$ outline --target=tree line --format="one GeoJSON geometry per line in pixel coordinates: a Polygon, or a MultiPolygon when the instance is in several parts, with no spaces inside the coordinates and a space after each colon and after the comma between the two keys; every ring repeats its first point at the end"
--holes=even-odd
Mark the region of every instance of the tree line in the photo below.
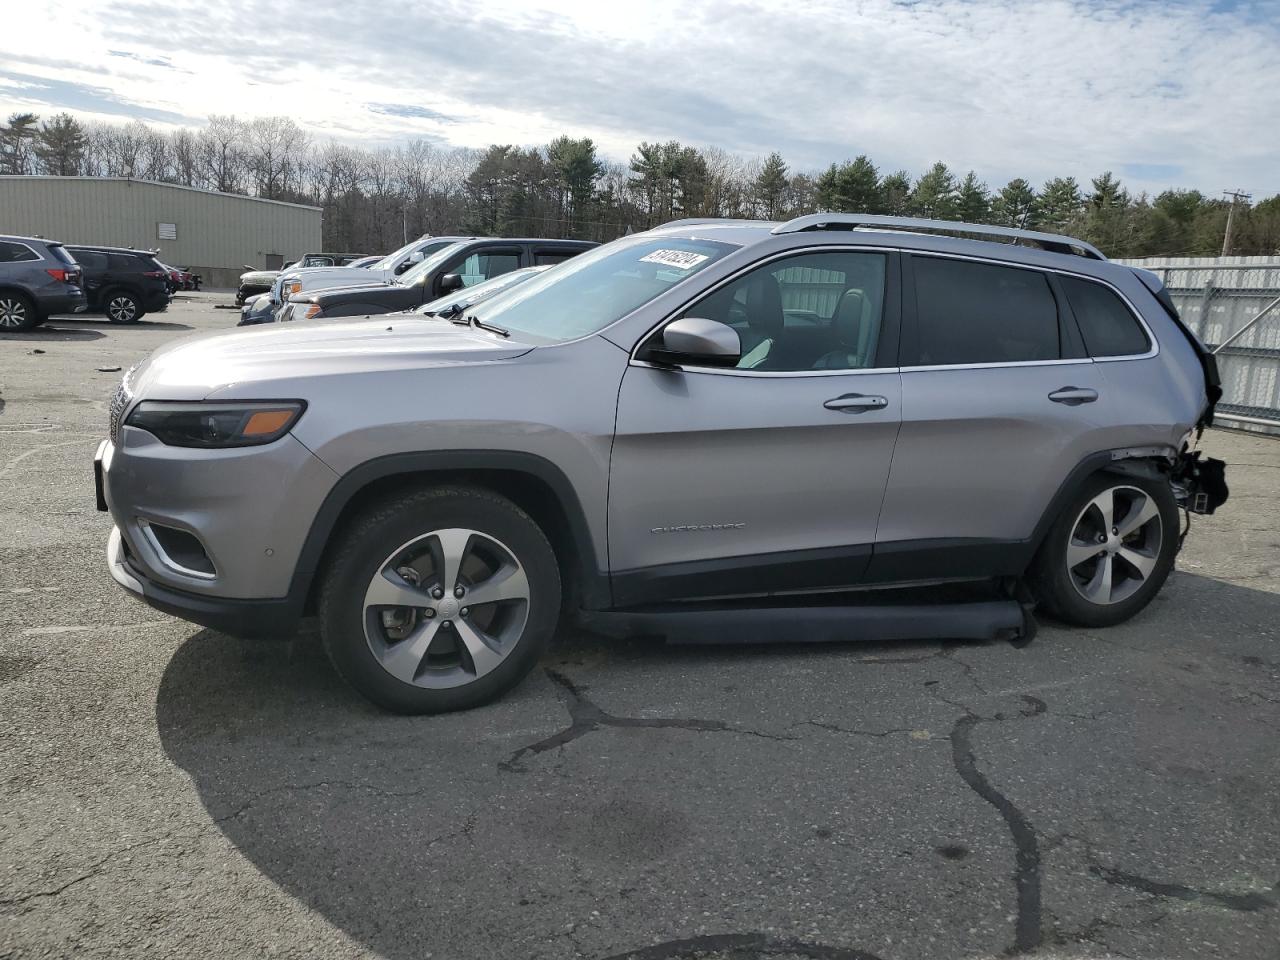
{"type": "Polygon", "coordinates": [[[1213,255],[1221,252],[1229,214],[1232,220],[1231,254],[1280,253],[1280,194],[1254,204],[1236,204],[1193,190],[1166,190],[1153,197],[1129,191],[1108,171],[1081,185],[1074,177],[1056,177],[1037,187],[1021,177],[993,189],[972,170],[961,175],[940,161],[916,177],[906,170],[881,171],[866,154],[816,170],[795,170],[777,151],[764,158],[745,158],[715,147],[695,147],[676,142],[641,142],[625,165],[602,157],[591,139],[561,136],[542,146],[493,145],[483,149],[443,147],[420,138],[391,148],[367,149],[317,141],[289,118],[212,115],[204,128],[159,131],[137,120],[123,125],[85,124],[65,113],[46,119],[20,112],[0,127],[0,174],[129,177],[319,206],[324,210],[323,243],[327,250],[384,252],[421,233],[567,237],[604,241],[681,217],[787,218],[813,212],[855,212],[928,217],[1067,233],[1092,242],[1110,256],[1213,255]]]}

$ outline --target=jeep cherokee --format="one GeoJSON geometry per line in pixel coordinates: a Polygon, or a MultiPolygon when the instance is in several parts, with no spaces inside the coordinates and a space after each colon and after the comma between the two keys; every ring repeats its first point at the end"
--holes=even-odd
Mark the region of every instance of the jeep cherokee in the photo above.
{"type": "Polygon", "coordinates": [[[508,690],[530,670],[565,611],[585,611],[631,628],[732,640],[1015,636],[1030,631],[1033,602],[1066,622],[1096,627],[1121,622],[1145,607],[1167,578],[1180,542],[1178,506],[1209,513],[1227,496],[1220,464],[1187,451],[1190,437],[1210,420],[1219,391],[1213,359],[1183,326],[1156,276],[1109,262],[1085,242],[1057,235],[930,221],[822,213],[783,223],[685,220],[598,247],[450,319],[412,315],[300,325],[177,341],[129,372],[110,405],[110,433],[96,456],[100,508],[110,510],[109,570],[124,588],[157,608],[236,635],[285,631],[313,612],[335,668],[364,695],[392,711],[425,712],[471,707],[508,690]]]}

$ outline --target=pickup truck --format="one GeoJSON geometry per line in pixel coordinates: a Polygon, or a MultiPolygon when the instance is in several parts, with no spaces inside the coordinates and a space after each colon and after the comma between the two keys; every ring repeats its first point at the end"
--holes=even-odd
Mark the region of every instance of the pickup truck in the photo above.
{"type": "Polygon", "coordinates": [[[455,242],[467,238],[453,236],[435,237],[424,235],[363,269],[342,266],[314,267],[297,266],[281,271],[270,288],[272,306],[279,320],[290,297],[295,294],[333,287],[388,282],[405,273],[436,251],[455,242]]]}
{"type": "Polygon", "coordinates": [[[473,286],[518,269],[560,263],[596,246],[595,242],[576,240],[469,238],[446,245],[401,275],[387,282],[335,287],[291,296],[278,315],[280,321],[379,314],[413,309],[452,292],[473,286]]]}
{"type": "Polygon", "coordinates": [[[258,270],[246,265],[246,273],[240,275],[235,305],[241,306],[249,299],[259,294],[269,292],[280,273],[302,268],[325,267],[358,267],[376,262],[379,258],[356,253],[321,253],[305,253],[301,258],[277,270],[258,270]]]}

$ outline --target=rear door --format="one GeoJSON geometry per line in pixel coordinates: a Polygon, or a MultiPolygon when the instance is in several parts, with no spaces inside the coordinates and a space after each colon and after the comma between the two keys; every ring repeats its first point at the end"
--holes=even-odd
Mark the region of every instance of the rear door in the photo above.
{"type": "Polygon", "coordinates": [[[744,353],[738,369],[701,367],[663,368],[632,359],[621,383],[610,474],[609,551],[615,604],[625,605],[663,599],[757,595],[837,588],[858,582],[869,560],[901,415],[900,379],[896,364],[899,305],[896,253],[845,248],[812,250],[780,256],[732,277],[678,314],[726,322],[739,331],[744,353]]]}
{"type": "Polygon", "coordinates": [[[1095,364],[1087,357],[1056,278],[1048,271],[983,260],[915,253],[904,255],[904,306],[902,356],[902,423],[867,579],[882,582],[950,577],[977,577],[1020,572],[1028,557],[1028,542],[1045,508],[1071,471],[1090,453],[1111,402],[1095,364]]]}
{"type": "Polygon", "coordinates": [[[75,249],[70,251],[83,269],[84,289],[91,302],[96,305],[97,301],[109,277],[107,257],[105,253],[81,249],[75,249]]]}

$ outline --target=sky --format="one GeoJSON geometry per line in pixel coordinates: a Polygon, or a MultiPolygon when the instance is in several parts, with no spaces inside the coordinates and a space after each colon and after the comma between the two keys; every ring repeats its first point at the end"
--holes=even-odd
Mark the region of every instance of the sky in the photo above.
{"type": "Polygon", "coordinates": [[[326,3],[315,0],[82,0],[68,16],[5,0],[6,56],[0,60],[0,115],[29,110],[45,115],[64,110],[88,120],[200,126],[210,114],[287,115],[320,141],[390,145],[419,137],[453,147],[543,143],[562,133],[593,138],[605,156],[625,162],[640,140],[677,140],[757,157],[778,149],[796,170],[815,169],[865,153],[885,172],[903,168],[917,175],[937,159],[997,186],[1018,175],[1038,184],[1051,176],[1072,175],[1083,181],[1111,169],[1134,191],[1190,186],[1211,194],[1242,187],[1258,199],[1280,190],[1280,0],[786,0],[674,0],[631,3],[570,0],[448,0],[326,3]]]}

